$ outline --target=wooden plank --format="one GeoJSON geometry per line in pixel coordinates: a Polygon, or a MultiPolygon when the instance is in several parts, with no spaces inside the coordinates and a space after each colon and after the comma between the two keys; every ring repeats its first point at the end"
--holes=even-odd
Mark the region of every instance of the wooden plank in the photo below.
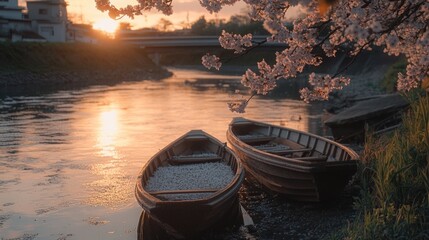
{"type": "Polygon", "coordinates": [[[254,138],[247,138],[239,139],[245,143],[254,143],[258,142],[271,141],[275,139],[275,137],[269,136],[259,136],[258,138],[258,136],[254,138]]]}
{"type": "Polygon", "coordinates": [[[288,150],[292,149],[288,146],[284,145],[257,145],[253,147],[258,148],[256,149],[266,151],[271,150],[288,150]]]}
{"type": "Polygon", "coordinates": [[[216,157],[178,157],[171,159],[169,159],[169,162],[173,164],[182,164],[197,163],[201,163],[212,162],[221,161],[222,159],[222,158],[218,156],[216,157]]]}
{"type": "Polygon", "coordinates": [[[301,149],[294,149],[278,150],[266,150],[265,152],[278,155],[284,155],[294,153],[306,152],[310,152],[313,150],[310,148],[305,148],[301,149]]]}
{"type": "Polygon", "coordinates": [[[154,195],[164,195],[181,194],[186,194],[203,193],[211,193],[216,192],[220,189],[191,189],[187,190],[171,190],[159,191],[155,191],[149,192],[149,194],[154,195]]]}
{"type": "Polygon", "coordinates": [[[297,160],[312,161],[326,161],[327,159],[327,157],[325,156],[313,156],[309,157],[300,157],[292,158],[297,160]]]}

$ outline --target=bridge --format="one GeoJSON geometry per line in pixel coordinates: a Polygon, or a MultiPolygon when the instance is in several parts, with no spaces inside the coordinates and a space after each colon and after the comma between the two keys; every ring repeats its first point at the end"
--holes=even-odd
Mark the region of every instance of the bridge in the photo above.
{"type": "MultiPolygon", "coordinates": [[[[223,49],[219,42],[219,36],[149,36],[123,35],[116,38],[121,42],[136,46],[145,51],[152,60],[158,65],[173,65],[178,64],[191,65],[195,64],[200,65],[202,56],[207,53],[215,54],[225,59],[236,59],[237,57],[232,51],[223,49]]],[[[258,47],[251,50],[252,54],[246,54],[246,60],[253,54],[260,55],[255,62],[270,56],[272,57],[276,51],[282,51],[286,46],[286,44],[271,42],[266,42],[260,45],[258,43],[264,42],[267,38],[267,36],[253,36],[253,44],[258,47]]]]}
{"type": "MultiPolygon", "coordinates": [[[[125,36],[118,39],[125,43],[136,45],[143,48],[159,48],[168,47],[166,48],[175,47],[220,47],[219,36],[125,36]]],[[[262,43],[261,47],[286,47],[286,44],[273,42],[267,42],[263,44],[262,43]]],[[[268,36],[253,36],[253,40],[255,45],[266,40],[268,36]]]]}

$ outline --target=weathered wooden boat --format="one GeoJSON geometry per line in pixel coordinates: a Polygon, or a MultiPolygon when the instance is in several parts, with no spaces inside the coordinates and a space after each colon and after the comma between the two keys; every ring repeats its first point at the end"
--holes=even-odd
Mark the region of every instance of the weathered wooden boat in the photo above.
{"type": "Polygon", "coordinates": [[[324,124],[331,128],[335,140],[343,142],[363,142],[365,139],[365,129],[370,128],[376,133],[386,132],[399,126],[401,122],[401,117],[404,111],[408,108],[409,104],[400,94],[389,94],[381,97],[360,102],[331,117],[324,124]]]}
{"type": "Polygon", "coordinates": [[[242,163],[247,173],[249,173],[266,188],[281,194],[290,199],[299,201],[316,202],[327,200],[338,196],[353,176],[357,169],[358,154],[349,148],[331,140],[312,134],[296,130],[241,118],[234,118],[230,124],[227,133],[227,138],[231,148],[235,151],[242,163]]]}
{"type": "Polygon", "coordinates": [[[153,156],[143,168],[138,177],[135,192],[137,200],[144,210],[162,229],[175,238],[188,238],[196,236],[230,217],[232,211],[238,208],[238,191],[244,178],[244,171],[234,152],[223,143],[201,130],[194,130],[187,133],[170,144],[153,156]],[[164,171],[168,168],[173,172],[164,171]],[[215,182],[224,182],[220,184],[215,182]]]}

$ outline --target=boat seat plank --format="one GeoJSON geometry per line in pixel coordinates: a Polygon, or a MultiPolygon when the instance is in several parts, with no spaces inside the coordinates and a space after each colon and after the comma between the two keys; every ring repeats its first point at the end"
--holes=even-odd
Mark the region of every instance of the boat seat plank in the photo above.
{"type": "Polygon", "coordinates": [[[149,192],[149,194],[154,195],[163,195],[180,194],[187,194],[204,193],[209,193],[216,192],[220,189],[189,189],[187,190],[171,190],[155,191],[149,192]]]}
{"type": "Polygon", "coordinates": [[[263,150],[262,148],[262,151],[273,154],[278,155],[286,155],[296,153],[308,153],[312,151],[312,149],[310,148],[305,148],[301,149],[281,149],[275,150],[263,150]]]}
{"type": "Polygon", "coordinates": [[[192,163],[199,163],[214,162],[221,161],[222,159],[222,158],[218,156],[214,157],[215,156],[203,157],[177,157],[177,156],[170,159],[169,158],[169,162],[173,164],[182,164],[187,163],[185,164],[192,163]]]}
{"type": "Polygon", "coordinates": [[[254,143],[258,142],[271,141],[275,139],[276,139],[276,137],[268,136],[253,136],[255,137],[247,136],[238,136],[240,140],[244,142],[245,143],[254,143]]]}
{"type": "Polygon", "coordinates": [[[308,157],[296,157],[292,159],[307,161],[325,161],[329,158],[326,156],[312,156],[308,157]]]}
{"type": "Polygon", "coordinates": [[[269,151],[271,150],[266,151],[266,152],[279,155],[283,155],[295,153],[307,152],[311,152],[313,150],[310,148],[305,148],[303,149],[295,149],[283,150],[279,150],[269,151]]]}
{"type": "Polygon", "coordinates": [[[202,141],[207,140],[209,139],[205,136],[189,136],[185,139],[187,140],[198,141],[202,141]]]}
{"type": "Polygon", "coordinates": [[[263,144],[265,145],[261,145],[253,146],[256,148],[260,150],[266,151],[271,150],[288,150],[292,149],[288,146],[280,144],[273,145],[271,144],[263,144]]]}

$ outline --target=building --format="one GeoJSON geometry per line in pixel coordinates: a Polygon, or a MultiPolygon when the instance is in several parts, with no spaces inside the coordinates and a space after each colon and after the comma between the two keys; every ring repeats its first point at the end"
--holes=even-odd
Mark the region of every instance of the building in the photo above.
{"type": "Polygon", "coordinates": [[[18,0],[0,0],[0,40],[14,42],[21,41],[44,42],[66,42],[67,26],[68,22],[67,17],[67,3],[63,0],[28,0],[26,14],[24,7],[19,6],[18,0]]]}
{"type": "Polygon", "coordinates": [[[66,40],[67,25],[68,21],[67,16],[67,3],[63,0],[34,0],[32,1],[27,1],[28,19],[32,21],[32,25],[34,26],[33,30],[37,33],[43,37],[49,42],[65,42],[66,40]]]}
{"type": "Polygon", "coordinates": [[[97,43],[100,34],[93,30],[91,25],[85,24],[75,24],[69,21],[67,15],[67,3],[63,0],[26,0],[27,8],[19,6],[18,0],[0,0],[0,41],[7,41],[16,42],[21,41],[44,42],[76,42],[97,43]]]}
{"type": "Polygon", "coordinates": [[[18,6],[18,0],[0,0],[0,17],[3,19],[19,20],[23,20],[24,19],[22,11],[25,8],[18,6]]]}
{"type": "Polygon", "coordinates": [[[98,38],[99,33],[98,33],[93,29],[91,25],[87,24],[75,24],[70,22],[67,26],[67,42],[74,42],[93,43],[97,43],[99,36],[98,38]]]}
{"type": "Polygon", "coordinates": [[[0,0],[0,40],[6,41],[4,40],[18,41],[22,40],[21,32],[26,32],[31,31],[32,27],[30,20],[25,19],[23,12],[24,8],[19,6],[17,0],[0,0]]]}

